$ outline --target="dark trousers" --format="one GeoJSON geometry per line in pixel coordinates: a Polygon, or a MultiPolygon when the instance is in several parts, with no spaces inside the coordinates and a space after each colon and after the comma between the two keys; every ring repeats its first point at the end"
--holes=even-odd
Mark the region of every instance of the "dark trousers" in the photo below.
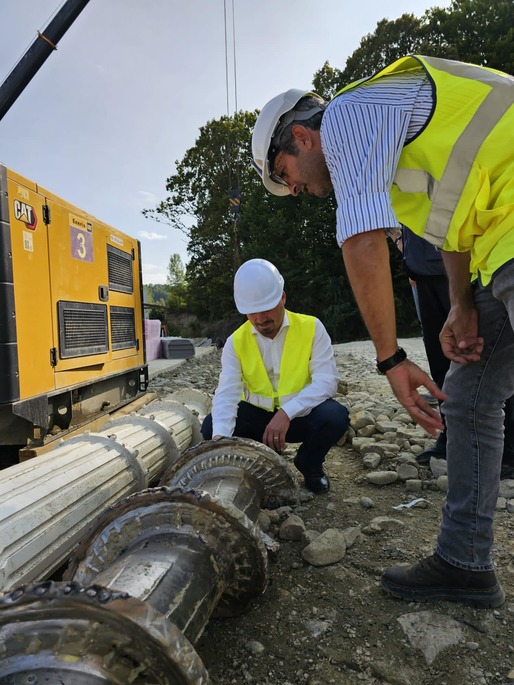
{"type": "MultiPolygon", "coordinates": [[[[424,344],[431,375],[441,389],[450,364],[450,360],[443,354],[439,338],[439,334],[447,318],[450,308],[447,276],[417,276],[415,278],[418,296],[420,317],[424,344]]],[[[504,406],[505,417],[504,426],[505,431],[503,460],[504,464],[514,465],[514,396],[507,400],[504,406]]],[[[440,443],[446,444],[446,430],[437,438],[440,443]]]]}
{"type": "Polygon", "coordinates": [[[424,344],[431,375],[438,386],[442,388],[446,374],[450,365],[450,361],[443,353],[439,338],[439,334],[447,318],[450,308],[447,276],[442,276],[416,276],[416,286],[418,295],[419,309],[424,344]]]}
{"type": "MultiPolygon", "coordinates": [[[[296,418],[291,421],[286,437],[286,442],[301,443],[295,459],[295,465],[305,475],[320,475],[322,471],[322,466],[328,451],[346,432],[349,422],[349,414],[346,407],[333,399],[327,399],[319,405],[313,408],[308,415],[296,418]]],[[[233,436],[248,438],[262,442],[264,430],[275,414],[241,400],[238,406],[238,411],[233,436]]],[[[204,439],[208,440],[212,438],[212,417],[210,413],[205,417],[201,429],[204,439]]]]}

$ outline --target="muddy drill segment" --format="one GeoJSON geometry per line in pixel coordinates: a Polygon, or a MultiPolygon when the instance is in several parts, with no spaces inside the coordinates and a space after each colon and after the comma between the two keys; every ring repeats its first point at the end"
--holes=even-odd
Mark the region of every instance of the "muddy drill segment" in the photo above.
{"type": "Polygon", "coordinates": [[[267,550],[276,551],[276,544],[260,530],[257,520],[261,507],[273,507],[296,501],[297,484],[284,459],[264,445],[248,440],[229,438],[201,443],[182,454],[163,476],[159,487],[138,492],[106,510],[76,551],[62,583],[46,582],[25,586],[6,593],[0,601],[0,685],[43,682],[53,685],[206,685],[210,679],[192,644],[197,641],[211,616],[235,616],[266,588],[268,577],[267,550]]]}

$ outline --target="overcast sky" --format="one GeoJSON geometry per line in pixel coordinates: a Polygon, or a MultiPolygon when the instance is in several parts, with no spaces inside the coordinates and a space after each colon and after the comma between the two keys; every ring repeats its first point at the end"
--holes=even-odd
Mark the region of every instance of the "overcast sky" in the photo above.
{"type": "MultiPolygon", "coordinates": [[[[0,162],[54,192],[92,215],[141,240],[144,283],[165,283],[170,254],[177,253],[187,262],[185,235],[160,223],[142,217],[141,209],[154,207],[166,194],[165,181],[175,170],[175,164],[195,142],[200,126],[227,113],[224,0],[91,0],[62,40],[0,123],[0,162]]],[[[284,3],[276,0],[235,0],[237,108],[251,111],[262,107],[269,98],[291,87],[310,88],[314,73],[327,61],[341,69],[364,35],[374,32],[377,22],[384,18],[394,20],[407,11],[421,17],[430,6],[449,6],[449,0],[299,0],[284,3]]],[[[62,4],[62,0],[0,0],[0,83],[5,78],[62,4]]],[[[229,114],[235,110],[232,52],[229,53],[229,114]]],[[[226,0],[230,49],[232,45],[232,0],[226,0]]]]}

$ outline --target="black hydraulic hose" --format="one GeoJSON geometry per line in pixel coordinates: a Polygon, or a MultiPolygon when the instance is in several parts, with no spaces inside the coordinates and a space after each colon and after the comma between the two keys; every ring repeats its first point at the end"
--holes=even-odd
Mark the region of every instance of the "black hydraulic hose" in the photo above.
{"type": "Polygon", "coordinates": [[[48,25],[43,32],[38,32],[38,36],[4,81],[0,88],[0,120],[1,120],[52,52],[56,49],[59,41],[90,0],[67,0],[48,25]]]}

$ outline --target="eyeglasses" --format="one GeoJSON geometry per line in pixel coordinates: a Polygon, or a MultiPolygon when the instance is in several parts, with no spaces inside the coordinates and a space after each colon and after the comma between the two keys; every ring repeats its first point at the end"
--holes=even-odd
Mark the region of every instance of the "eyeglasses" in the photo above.
{"type": "Polygon", "coordinates": [[[285,180],[285,179],[280,176],[275,172],[273,171],[274,172],[270,172],[269,177],[272,181],[278,184],[288,187],[288,183],[285,180]]]}
{"type": "Polygon", "coordinates": [[[287,182],[278,174],[274,170],[274,165],[276,157],[280,151],[280,149],[277,145],[270,148],[268,156],[268,162],[270,170],[269,177],[272,181],[278,184],[288,187],[287,182]]]}

